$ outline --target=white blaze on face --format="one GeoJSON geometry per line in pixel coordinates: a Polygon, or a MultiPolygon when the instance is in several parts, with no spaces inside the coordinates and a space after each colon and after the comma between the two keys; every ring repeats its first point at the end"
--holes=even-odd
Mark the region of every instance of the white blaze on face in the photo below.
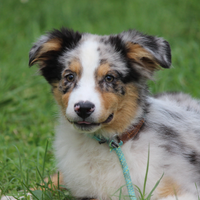
{"type": "Polygon", "coordinates": [[[95,41],[93,40],[89,40],[82,43],[79,49],[79,58],[82,69],[82,72],[81,77],[78,83],[77,82],[77,86],[71,93],[69,99],[68,106],[66,110],[66,114],[68,118],[73,120],[74,117],[78,117],[74,111],[74,105],[77,103],[81,101],[89,101],[95,105],[95,110],[92,114],[91,117],[97,120],[99,120],[97,118],[100,114],[100,96],[96,90],[95,89],[95,71],[99,65],[99,52],[97,51],[98,45],[99,44],[95,41]]]}

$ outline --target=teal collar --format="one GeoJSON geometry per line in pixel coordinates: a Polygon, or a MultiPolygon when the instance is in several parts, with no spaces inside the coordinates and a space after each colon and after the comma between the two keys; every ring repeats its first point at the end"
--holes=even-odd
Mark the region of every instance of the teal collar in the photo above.
{"type": "Polygon", "coordinates": [[[111,139],[104,138],[106,137],[94,135],[93,138],[99,142],[100,144],[104,143],[108,143],[110,147],[111,148],[115,148],[122,145],[123,144],[124,144],[128,141],[136,136],[139,132],[143,126],[144,124],[144,118],[142,118],[137,125],[132,125],[132,127],[128,129],[119,136],[117,134],[110,138],[111,139]]]}

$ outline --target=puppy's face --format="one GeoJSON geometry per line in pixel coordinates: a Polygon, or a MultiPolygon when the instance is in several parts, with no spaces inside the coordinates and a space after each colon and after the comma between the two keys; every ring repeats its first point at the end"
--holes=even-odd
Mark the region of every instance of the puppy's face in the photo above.
{"type": "Polygon", "coordinates": [[[57,98],[61,99],[61,104],[63,111],[67,118],[74,126],[74,127],[80,131],[89,132],[94,132],[99,129],[114,129],[118,130],[130,123],[130,121],[135,115],[137,110],[138,94],[137,88],[131,83],[125,83],[124,78],[129,75],[126,67],[126,63],[121,59],[119,53],[115,51],[111,45],[107,45],[98,42],[96,37],[91,37],[84,41],[78,46],[69,52],[63,54],[60,58],[63,68],[61,79],[58,90],[61,92],[57,98]]]}
{"type": "Polygon", "coordinates": [[[64,29],[60,31],[56,30],[44,36],[34,45],[30,52],[30,65],[38,62],[42,74],[52,86],[54,95],[66,118],[79,132],[93,133],[99,130],[110,133],[122,133],[141,113],[141,106],[143,102],[143,92],[146,78],[151,78],[153,72],[157,69],[159,65],[166,68],[170,66],[170,49],[168,43],[162,39],[144,35],[135,31],[124,32],[118,35],[108,36],[100,36],[88,34],[82,34],[64,29]]]}

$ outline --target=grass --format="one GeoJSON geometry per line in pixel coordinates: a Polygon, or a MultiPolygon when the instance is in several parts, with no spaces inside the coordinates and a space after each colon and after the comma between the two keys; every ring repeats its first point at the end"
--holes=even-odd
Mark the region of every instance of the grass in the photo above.
{"type": "Polygon", "coordinates": [[[49,87],[43,78],[37,75],[37,68],[28,69],[28,53],[33,43],[40,35],[45,33],[45,31],[64,26],[83,32],[88,32],[102,34],[118,33],[126,29],[134,28],[148,34],[162,36],[171,43],[173,60],[172,58],[173,68],[170,70],[162,70],[156,75],[157,82],[150,82],[151,92],[154,93],[165,91],[182,91],[190,94],[196,98],[200,98],[199,82],[200,72],[199,64],[200,62],[200,28],[199,24],[200,14],[200,5],[198,0],[189,1],[173,0],[163,1],[153,0],[149,1],[143,0],[109,0],[105,1],[89,0],[80,1],[76,0],[13,0],[1,0],[0,5],[0,121],[0,195],[7,194],[17,195],[21,191],[26,190],[22,180],[25,180],[31,188],[37,186],[43,177],[56,171],[53,153],[52,143],[54,135],[54,127],[56,123],[57,109],[50,91],[49,87]],[[46,152],[46,141],[49,141],[49,146],[46,152]],[[46,163],[43,167],[44,159],[44,154],[46,163]],[[38,171],[42,172],[40,177],[38,171]]]}

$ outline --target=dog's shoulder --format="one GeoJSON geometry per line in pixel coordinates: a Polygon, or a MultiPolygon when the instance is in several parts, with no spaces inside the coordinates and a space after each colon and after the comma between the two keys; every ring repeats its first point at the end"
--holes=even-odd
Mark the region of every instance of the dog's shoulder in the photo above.
{"type": "Polygon", "coordinates": [[[198,113],[200,113],[200,101],[191,97],[190,95],[180,92],[166,92],[164,93],[156,94],[154,97],[161,100],[166,101],[166,103],[172,103],[178,106],[187,111],[192,111],[198,113]]]}
{"type": "Polygon", "coordinates": [[[155,97],[151,97],[148,99],[149,105],[148,111],[146,115],[146,121],[145,123],[146,127],[146,131],[154,134],[154,139],[160,141],[159,143],[164,145],[167,151],[171,151],[173,153],[183,154],[187,155],[193,152],[199,151],[200,149],[199,144],[198,146],[198,141],[200,141],[200,107],[199,101],[194,99],[190,96],[186,94],[180,93],[163,93],[155,97]],[[190,141],[190,143],[187,142],[190,141]]]}

